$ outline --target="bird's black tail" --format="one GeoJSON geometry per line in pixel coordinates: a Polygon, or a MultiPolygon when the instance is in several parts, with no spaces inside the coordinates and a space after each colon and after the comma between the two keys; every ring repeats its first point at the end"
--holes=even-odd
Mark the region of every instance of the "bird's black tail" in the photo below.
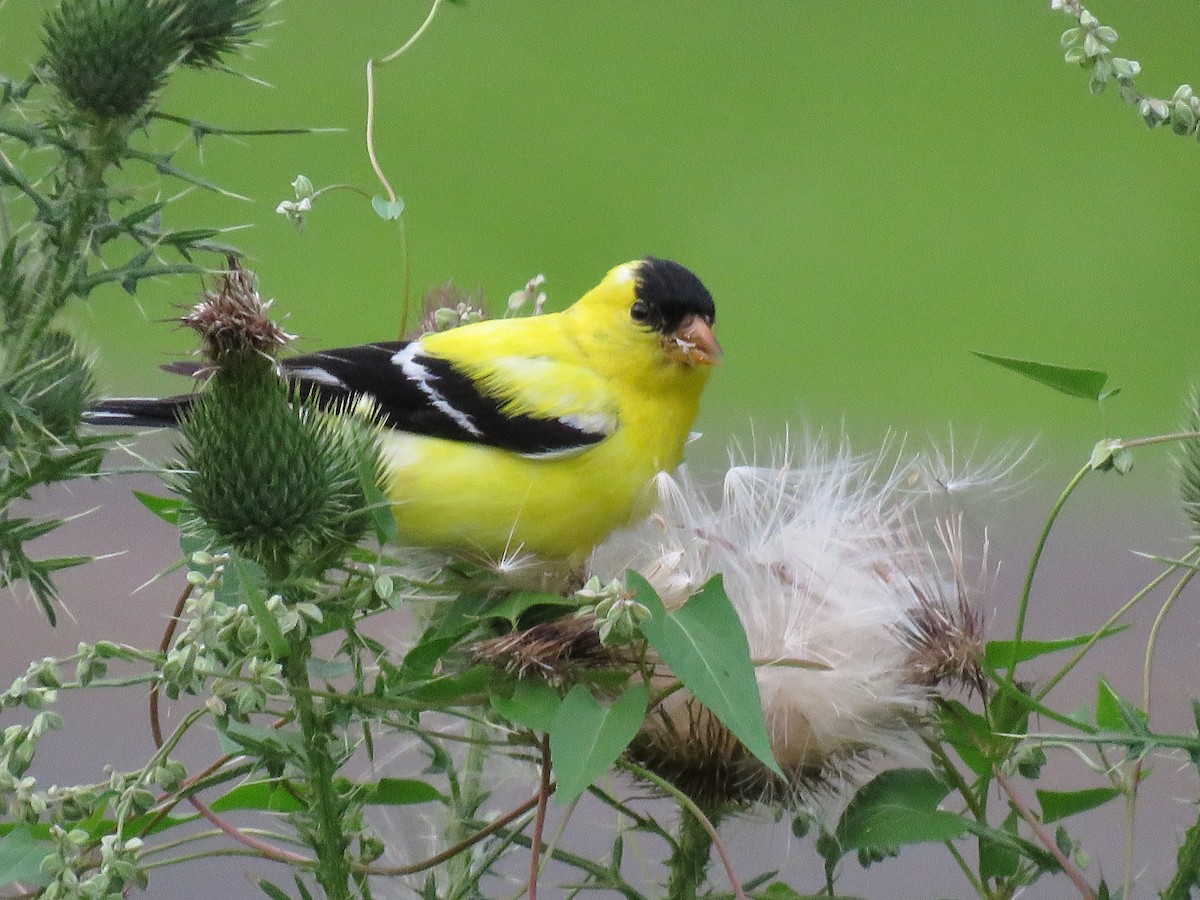
{"type": "Polygon", "coordinates": [[[84,412],[83,421],[88,424],[118,427],[174,427],[186,416],[197,395],[181,395],[167,398],[118,398],[102,400],[84,412]]]}

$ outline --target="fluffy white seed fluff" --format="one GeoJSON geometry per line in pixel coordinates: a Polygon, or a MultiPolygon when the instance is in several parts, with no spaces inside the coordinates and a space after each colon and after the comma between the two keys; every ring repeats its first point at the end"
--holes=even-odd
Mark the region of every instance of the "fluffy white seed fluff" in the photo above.
{"type": "MultiPolygon", "coordinates": [[[[963,624],[961,557],[961,539],[930,545],[921,534],[954,532],[921,518],[931,496],[924,488],[928,468],[938,460],[912,456],[897,461],[887,450],[866,458],[813,439],[797,451],[778,452],[771,464],[740,463],[729,468],[716,500],[685,470],[658,476],[659,511],[643,525],[613,537],[594,557],[592,569],[604,579],[635,568],[653,584],[669,607],[679,605],[718,572],[746,630],[773,749],[792,785],[840,770],[849,761],[874,750],[901,751],[914,747],[913,727],[929,709],[930,688],[913,664],[923,632],[913,624],[932,603],[951,630],[963,624]],[[820,669],[789,666],[789,661],[820,664],[820,669]]],[[[714,733],[713,721],[698,721],[694,700],[682,691],[668,699],[664,716],[653,727],[678,735],[692,744],[710,734],[728,759],[728,736],[714,733]]],[[[739,759],[734,782],[760,783],[766,772],[746,772],[747,760],[739,759]]]]}

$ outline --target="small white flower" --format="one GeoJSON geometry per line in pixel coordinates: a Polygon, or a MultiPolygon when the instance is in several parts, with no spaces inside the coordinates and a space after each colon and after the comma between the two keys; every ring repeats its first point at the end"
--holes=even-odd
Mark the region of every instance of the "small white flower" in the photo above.
{"type": "Polygon", "coordinates": [[[510,294],[507,303],[509,311],[514,312],[518,311],[531,301],[534,301],[534,315],[540,314],[546,301],[546,293],[539,290],[546,281],[545,275],[539,273],[527,282],[523,288],[510,294]]]}

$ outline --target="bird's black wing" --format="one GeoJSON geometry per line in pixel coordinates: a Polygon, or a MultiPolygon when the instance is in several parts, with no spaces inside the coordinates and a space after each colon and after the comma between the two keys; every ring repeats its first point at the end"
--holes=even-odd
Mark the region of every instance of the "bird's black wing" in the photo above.
{"type": "MultiPolygon", "coordinates": [[[[420,341],[376,343],[322,351],[283,360],[281,366],[296,395],[327,409],[347,409],[367,397],[384,425],[403,432],[495,447],[523,455],[546,457],[571,455],[597,443],[612,433],[605,423],[506,413],[501,399],[482,392],[475,381],[445,360],[422,352],[420,341]]],[[[101,401],[85,413],[84,420],[92,424],[127,427],[172,427],[185,417],[199,393],[166,398],[120,398],[101,401]]],[[[169,370],[202,378],[211,371],[196,363],[170,365],[169,370]]]]}
{"type": "Polygon", "coordinates": [[[420,341],[379,343],[329,350],[285,360],[282,367],[301,395],[314,397],[321,406],[345,406],[367,396],[374,404],[383,424],[401,431],[462,442],[482,444],[529,456],[556,456],[573,454],[603,440],[612,430],[598,424],[506,412],[501,399],[481,391],[477,382],[446,360],[423,352],[420,341]]]}

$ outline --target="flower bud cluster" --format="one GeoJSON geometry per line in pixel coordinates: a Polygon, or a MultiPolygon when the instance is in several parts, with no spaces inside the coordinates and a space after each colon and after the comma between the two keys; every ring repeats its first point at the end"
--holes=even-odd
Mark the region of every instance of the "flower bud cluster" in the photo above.
{"type": "Polygon", "coordinates": [[[588,603],[577,612],[576,617],[593,616],[601,644],[606,647],[629,644],[640,637],[639,625],[651,615],[647,607],[633,599],[629,592],[619,580],[614,579],[604,586],[598,576],[592,576],[582,588],[575,593],[577,597],[588,603]]]}
{"type": "Polygon", "coordinates": [[[1135,79],[1141,72],[1140,62],[1115,55],[1112,48],[1119,36],[1112,27],[1102,24],[1079,0],[1051,0],[1051,8],[1063,12],[1076,20],[1079,24],[1063,32],[1061,39],[1065,60],[1090,72],[1089,88],[1093,94],[1101,94],[1112,80],[1117,83],[1120,95],[1125,102],[1136,107],[1149,128],[1169,124],[1177,135],[1200,137],[1200,98],[1196,97],[1190,85],[1181,84],[1169,100],[1143,94],[1136,86],[1135,79]]]}
{"type": "MultiPolygon", "coordinates": [[[[173,699],[183,694],[210,693],[205,705],[216,715],[244,721],[253,713],[264,710],[269,698],[285,692],[280,664],[273,659],[269,638],[263,624],[246,602],[230,602],[239,598],[227,596],[225,578],[230,556],[199,551],[192,556],[188,580],[194,591],[184,612],[189,624],[167,655],[163,668],[164,691],[173,699]]],[[[311,623],[322,621],[321,609],[311,603],[288,604],[277,593],[266,599],[263,608],[282,635],[305,636],[311,623]]]]}

